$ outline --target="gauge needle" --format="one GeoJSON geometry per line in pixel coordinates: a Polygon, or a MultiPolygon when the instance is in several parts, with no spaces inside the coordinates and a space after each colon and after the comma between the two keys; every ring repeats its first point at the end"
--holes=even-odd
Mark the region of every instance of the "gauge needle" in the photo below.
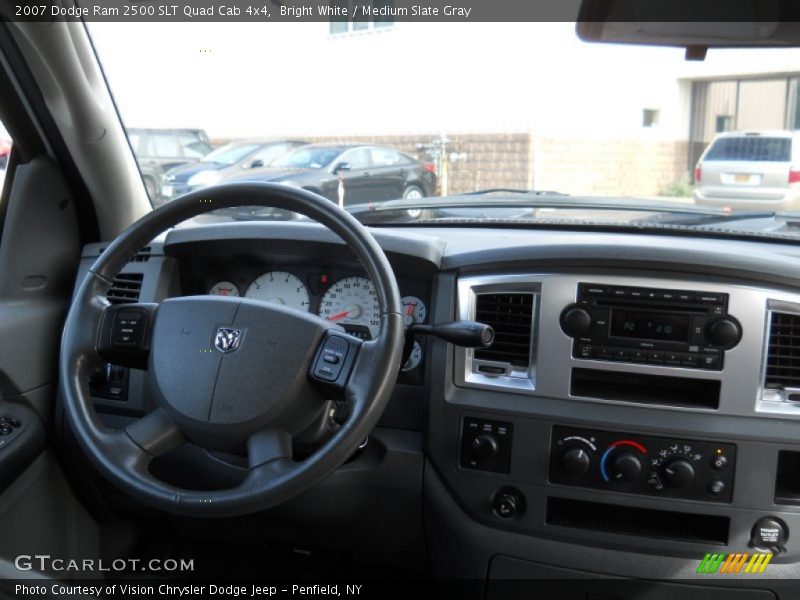
{"type": "Polygon", "coordinates": [[[333,321],[337,321],[345,318],[349,315],[350,311],[346,310],[331,316],[327,318],[327,320],[333,322],[333,321]]]}
{"type": "Polygon", "coordinates": [[[409,304],[407,309],[406,311],[406,315],[411,316],[413,315],[413,310],[414,312],[415,307],[413,304],[409,304]]]}

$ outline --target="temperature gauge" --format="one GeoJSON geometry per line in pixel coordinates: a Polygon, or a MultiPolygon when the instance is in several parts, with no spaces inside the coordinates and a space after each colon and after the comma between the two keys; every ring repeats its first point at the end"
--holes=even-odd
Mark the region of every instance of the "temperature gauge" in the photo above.
{"type": "Polygon", "coordinates": [[[427,316],[427,309],[423,301],[419,297],[409,295],[402,297],[404,325],[407,327],[414,323],[424,323],[427,316]]]}
{"type": "Polygon", "coordinates": [[[213,285],[209,291],[210,295],[227,296],[240,297],[240,292],[238,288],[234,283],[227,281],[222,281],[213,285]]]}
{"type": "Polygon", "coordinates": [[[406,363],[402,365],[401,370],[403,372],[408,372],[418,367],[422,360],[422,349],[419,343],[415,342],[412,350],[406,363]]]}

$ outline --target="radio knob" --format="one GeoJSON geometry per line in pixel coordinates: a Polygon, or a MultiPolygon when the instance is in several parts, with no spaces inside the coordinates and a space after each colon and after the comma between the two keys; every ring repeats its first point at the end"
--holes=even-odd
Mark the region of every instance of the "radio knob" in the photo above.
{"type": "Polygon", "coordinates": [[[573,447],[564,452],[561,459],[562,465],[565,471],[572,476],[579,477],[585,475],[588,471],[592,462],[589,455],[583,448],[573,447]]]}
{"type": "Polygon", "coordinates": [[[662,477],[666,484],[673,487],[684,488],[690,486],[694,479],[695,473],[693,465],[688,460],[681,458],[677,458],[666,463],[662,469],[662,477]]]}
{"type": "Polygon", "coordinates": [[[726,349],[734,347],[739,341],[742,333],[739,323],[734,319],[730,317],[724,317],[710,322],[706,329],[706,334],[708,339],[712,344],[720,347],[726,349]]]}
{"type": "Polygon", "coordinates": [[[474,438],[471,445],[472,455],[476,460],[481,461],[488,460],[495,457],[499,451],[499,445],[497,440],[494,435],[487,433],[481,433],[474,438]]]}
{"type": "Polygon", "coordinates": [[[573,305],[568,307],[562,312],[560,321],[562,329],[569,337],[579,337],[589,333],[592,325],[592,315],[586,310],[577,306],[573,305]]]}
{"type": "Polygon", "coordinates": [[[640,478],[642,470],[642,462],[639,456],[631,452],[622,452],[612,457],[610,468],[610,478],[612,481],[627,482],[633,482],[640,478]]]}

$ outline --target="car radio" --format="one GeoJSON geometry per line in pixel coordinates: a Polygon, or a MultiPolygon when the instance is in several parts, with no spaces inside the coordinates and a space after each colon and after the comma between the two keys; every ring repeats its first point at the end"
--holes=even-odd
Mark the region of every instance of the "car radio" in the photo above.
{"type": "Polygon", "coordinates": [[[562,330],[573,339],[573,358],[716,370],[722,370],[724,351],[733,347],[739,342],[742,333],[740,323],[727,313],[728,295],[723,293],[578,283],[576,303],[566,307],[561,313],[560,322],[562,330]]]}

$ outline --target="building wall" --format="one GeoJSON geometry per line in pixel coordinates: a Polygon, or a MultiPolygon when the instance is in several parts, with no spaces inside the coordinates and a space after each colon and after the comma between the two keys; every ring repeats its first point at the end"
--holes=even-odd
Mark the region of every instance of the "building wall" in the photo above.
{"type": "MultiPolygon", "coordinates": [[[[449,162],[448,190],[451,194],[498,188],[550,190],[575,195],[649,197],[663,194],[669,185],[687,177],[688,143],[657,138],[635,137],[620,139],[611,135],[586,137],[562,134],[497,133],[493,134],[457,134],[449,136],[448,154],[459,155],[457,160],[449,162]]],[[[432,160],[420,147],[433,144],[437,136],[425,135],[385,135],[381,136],[324,136],[303,138],[313,142],[353,142],[393,147],[423,160],[432,160]]]]}

